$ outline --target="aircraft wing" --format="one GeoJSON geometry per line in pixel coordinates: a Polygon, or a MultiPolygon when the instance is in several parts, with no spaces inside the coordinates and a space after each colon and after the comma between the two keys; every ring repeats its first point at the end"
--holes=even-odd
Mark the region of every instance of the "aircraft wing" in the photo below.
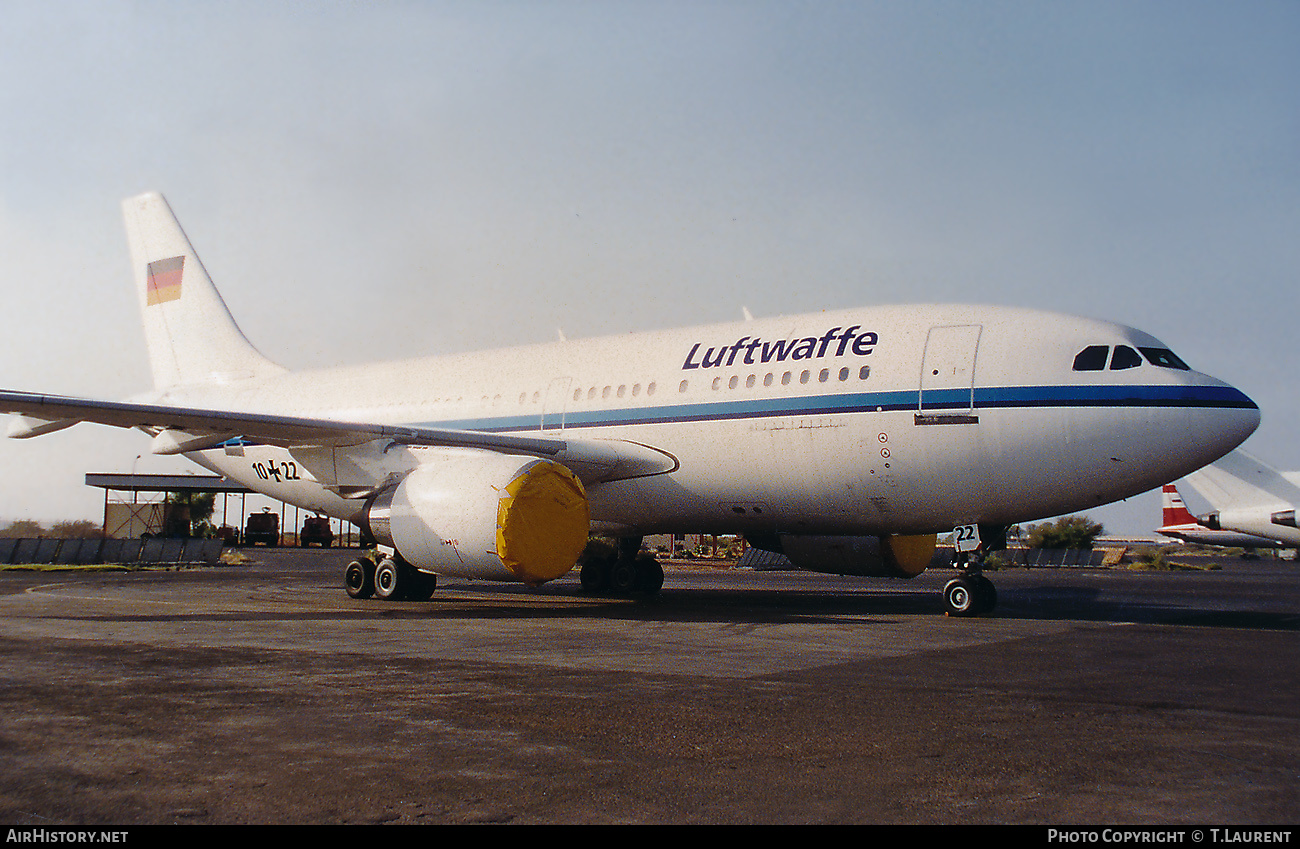
{"type": "Polygon", "coordinates": [[[117,402],[0,390],[0,412],[14,413],[7,435],[13,438],[26,438],[60,430],[83,421],[127,428],[139,428],[154,434],[153,453],[174,454],[211,449],[238,438],[293,449],[336,449],[360,446],[379,440],[397,444],[467,448],[548,458],[566,465],[587,484],[666,473],[677,469],[677,459],[663,450],[623,440],[579,439],[546,435],[531,436],[375,423],[360,423],[269,414],[127,402],[117,402]]]}

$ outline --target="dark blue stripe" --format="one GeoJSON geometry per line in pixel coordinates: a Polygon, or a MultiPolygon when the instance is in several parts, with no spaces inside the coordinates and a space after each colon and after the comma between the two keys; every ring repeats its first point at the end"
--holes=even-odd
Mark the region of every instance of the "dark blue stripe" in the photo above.
{"type": "MultiPolygon", "coordinates": [[[[773,398],[755,398],[640,408],[625,408],[565,412],[564,428],[617,426],[871,412],[917,411],[920,395],[916,390],[773,398]]],[[[1065,407],[1161,407],[1257,409],[1257,405],[1236,388],[1216,386],[1150,386],[1104,385],[1080,386],[986,387],[975,389],[975,409],[1065,407]]],[[[498,432],[538,429],[540,414],[533,414],[420,423],[410,426],[498,432]]],[[[970,409],[970,389],[931,390],[924,393],[925,411],[970,409]]],[[[547,415],[558,423],[559,416],[547,415]]]]}

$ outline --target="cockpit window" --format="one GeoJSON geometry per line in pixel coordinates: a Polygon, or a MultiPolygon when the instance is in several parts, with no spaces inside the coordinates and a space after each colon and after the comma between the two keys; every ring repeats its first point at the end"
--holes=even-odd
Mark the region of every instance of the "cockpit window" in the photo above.
{"type": "Polygon", "coordinates": [[[1139,349],[1145,357],[1147,361],[1156,366],[1181,370],[1190,370],[1189,366],[1178,357],[1170,349],[1143,347],[1139,349]]]}
{"type": "Polygon", "coordinates": [[[1109,347],[1102,345],[1094,345],[1085,348],[1074,358],[1073,371],[1095,371],[1104,369],[1109,351],[1109,347]]]}
{"type": "Polygon", "coordinates": [[[1110,370],[1121,370],[1136,367],[1142,365],[1142,359],[1136,350],[1127,346],[1120,345],[1115,347],[1110,366],[1110,370]]]}

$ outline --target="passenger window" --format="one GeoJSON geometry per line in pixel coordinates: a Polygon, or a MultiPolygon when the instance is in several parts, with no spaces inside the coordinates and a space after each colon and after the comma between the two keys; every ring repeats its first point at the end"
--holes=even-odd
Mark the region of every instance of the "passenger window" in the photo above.
{"type": "Polygon", "coordinates": [[[721,381],[721,377],[714,377],[712,384],[712,389],[716,391],[720,389],[721,381]]]}
{"type": "Polygon", "coordinates": [[[752,374],[746,377],[746,388],[753,388],[755,385],[756,379],[755,375],[752,374]]]}
{"type": "Polygon", "coordinates": [[[1135,349],[1122,345],[1116,346],[1111,359],[1110,370],[1121,370],[1136,367],[1142,365],[1142,358],[1135,349]]]}
{"type": "Polygon", "coordinates": [[[870,367],[864,364],[859,371],[859,379],[864,380],[868,378],[870,371],[870,367]]]}
{"type": "Polygon", "coordinates": [[[1189,366],[1170,350],[1166,349],[1143,347],[1139,349],[1149,362],[1156,366],[1181,370],[1190,370],[1189,366]]]}
{"type": "Polygon", "coordinates": [[[1095,345],[1085,348],[1074,358],[1073,371],[1096,371],[1104,369],[1109,351],[1109,346],[1095,345]]]}
{"type": "Polygon", "coordinates": [[[846,367],[840,369],[839,374],[839,381],[845,381],[849,378],[850,370],[846,367]]]}

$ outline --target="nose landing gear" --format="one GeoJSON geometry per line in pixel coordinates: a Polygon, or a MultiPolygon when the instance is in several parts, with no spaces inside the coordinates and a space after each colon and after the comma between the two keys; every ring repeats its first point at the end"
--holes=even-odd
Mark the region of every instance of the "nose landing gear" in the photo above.
{"type": "Polygon", "coordinates": [[[944,586],[943,597],[946,615],[958,617],[975,617],[992,611],[997,606],[997,593],[993,583],[982,574],[984,557],[988,552],[1006,549],[1007,526],[967,525],[954,529],[954,542],[953,567],[961,572],[944,586]]]}
{"type": "Polygon", "coordinates": [[[942,592],[947,615],[959,617],[974,617],[995,609],[997,602],[996,590],[992,582],[980,573],[967,570],[962,575],[949,581],[942,592]]]}

